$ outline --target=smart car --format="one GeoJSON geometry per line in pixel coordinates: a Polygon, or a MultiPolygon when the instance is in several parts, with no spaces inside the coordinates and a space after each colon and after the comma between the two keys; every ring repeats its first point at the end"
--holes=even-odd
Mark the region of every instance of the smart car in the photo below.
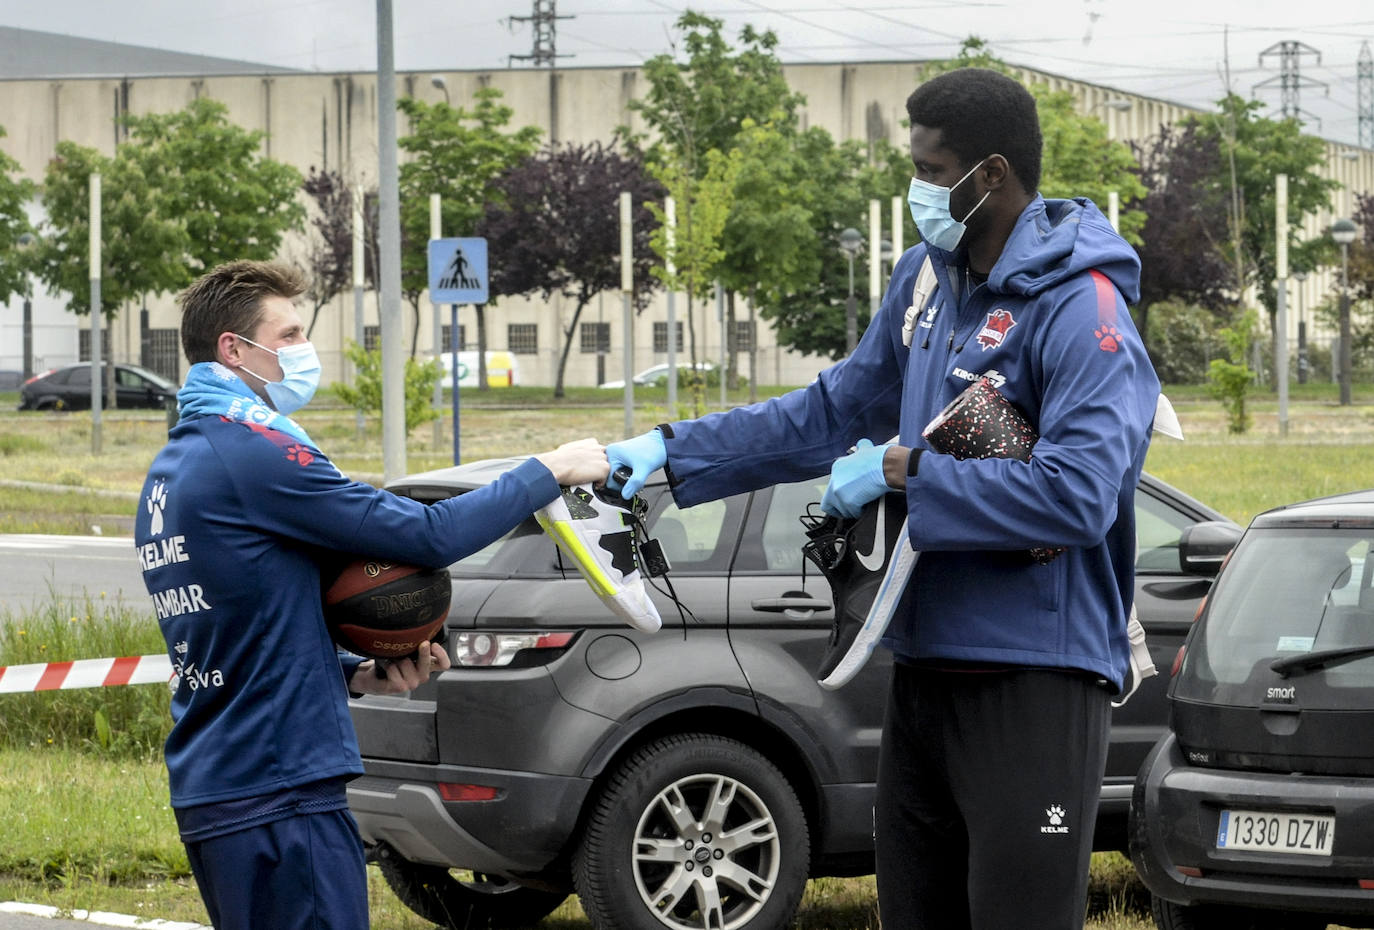
{"type": "Polygon", "coordinates": [[[1374,489],[1286,506],[1257,516],[1246,530],[1188,636],[1169,692],[1170,728],[1138,774],[1130,811],[1130,853],[1151,895],[1155,922],[1164,930],[1241,926],[1320,928],[1331,922],[1353,927],[1374,927],[1374,489]]]}
{"type": "MultiPolygon", "coordinates": [[[[350,703],[367,773],[348,785],[349,803],[390,887],[421,916],[445,927],[522,926],[548,914],[574,890],[597,930],[770,930],[790,923],[808,877],[869,874],[873,869],[872,804],[890,655],[880,649],[852,682],[832,692],[815,681],[834,617],[830,588],[816,568],[804,569],[802,515],[820,499],[826,479],[783,484],[684,509],[675,506],[661,473],[646,486],[647,526],[673,567],[652,597],[665,624],[657,633],[639,633],[615,618],[531,518],[501,540],[450,567],[454,593],[447,626],[454,667],[407,697],[364,697],[350,703]]],[[[1239,527],[1176,489],[1146,475],[1137,494],[1139,614],[1149,634],[1155,662],[1168,664],[1239,527]]],[[[1116,715],[1095,840],[1100,849],[1124,849],[1127,804],[1137,768],[1166,725],[1162,678],[1151,678],[1116,715]]],[[[395,493],[432,503],[491,481],[514,461],[488,461],[406,477],[389,485],[395,493]]]]}

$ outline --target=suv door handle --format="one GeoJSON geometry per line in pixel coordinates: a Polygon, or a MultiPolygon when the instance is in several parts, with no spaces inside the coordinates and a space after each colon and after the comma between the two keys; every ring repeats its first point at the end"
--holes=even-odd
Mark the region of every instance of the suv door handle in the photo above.
{"type": "Polygon", "coordinates": [[[827,601],[804,595],[782,596],[784,597],[758,599],[751,601],[751,607],[755,610],[767,612],[806,611],[822,611],[831,609],[831,604],[827,601]]]}

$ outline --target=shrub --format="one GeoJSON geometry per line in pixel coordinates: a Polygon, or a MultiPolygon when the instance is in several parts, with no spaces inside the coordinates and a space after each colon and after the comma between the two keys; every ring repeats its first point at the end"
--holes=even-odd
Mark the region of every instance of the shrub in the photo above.
{"type": "Polygon", "coordinates": [[[1229,431],[1238,434],[1246,432],[1251,424],[1251,418],[1247,406],[1247,395],[1255,376],[1254,372],[1245,362],[1249,355],[1257,316],[1253,309],[1247,309],[1241,315],[1234,326],[1221,330],[1221,336],[1225,339],[1230,360],[1214,359],[1210,362],[1209,378],[1212,394],[1221,401],[1227,414],[1229,431]]]}
{"type": "MultiPolygon", "coordinates": [[[[379,414],[382,409],[382,372],[381,349],[366,350],[351,340],[345,349],[345,354],[355,367],[356,374],[354,386],[339,382],[332,385],[332,391],[345,404],[363,413],[379,414]]],[[[433,389],[443,375],[438,362],[423,362],[407,356],[404,371],[405,409],[406,431],[439,417],[442,413],[432,405],[433,389]]]]}
{"type": "Polygon", "coordinates": [[[1168,301],[1151,305],[1148,320],[1147,348],[1151,359],[1162,384],[1201,384],[1207,382],[1210,360],[1224,355],[1224,346],[1217,334],[1213,314],[1199,307],[1168,301]]]}

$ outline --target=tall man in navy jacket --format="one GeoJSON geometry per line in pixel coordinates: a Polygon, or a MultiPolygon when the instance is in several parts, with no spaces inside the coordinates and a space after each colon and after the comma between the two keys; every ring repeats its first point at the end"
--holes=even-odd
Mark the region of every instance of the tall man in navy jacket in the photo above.
{"type": "Polygon", "coordinates": [[[1111,696],[1121,688],[1128,663],[1127,617],[1133,600],[1134,491],[1145,457],[1160,386],[1126,308],[1138,295],[1139,259],[1090,201],[1044,199],[1038,195],[1042,144],[1034,99],[1017,82],[991,71],[964,68],[919,85],[907,101],[914,172],[909,201],[923,241],[900,257],[879,312],[851,356],[826,370],[809,386],[766,402],[670,425],[606,448],[612,467],[630,466],[625,492],[634,492],[653,469],[664,465],[680,507],[775,483],[832,473],[822,507],[847,517],[890,488],[906,490],[911,545],[923,553],[883,642],[896,657],[880,753],[875,824],[879,906],[883,926],[897,928],[1077,928],[1082,926],[1092,835],[1107,746],[1111,696]],[[953,397],[984,375],[1028,415],[1040,437],[1029,463],[1008,459],[961,460],[927,449],[921,430],[953,397]],[[931,299],[908,312],[918,271],[928,255],[939,283],[931,299]],[[1024,554],[1032,547],[1066,547],[1056,559],[1040,565],[1024,554]]]}
{"type": "Polygon", "coordinates": [[[608,469],[603,447],[589,439],[534,456],[486,487],[428,506],[344,477],[290,414],[311,400],[321,369],[292,300],[305,290],[300,273],[279,264],[243,261],[218,266],[182,293],[182,344],[191,366],[178,398],[180,417],[149,469],[134,533],[143,572],[179,680],[171,702],[174,723],[165,748],[173,809],[203,901],[217,930],[361,930],[369,925],[362,841],[345,800],[345,782],[363,773],[346,692],[396,693],[410,690],[450,663],[443,647],[424,643],[416,658],[393,662],[379,679],[371,661],[338,655],[322,618],[321,564],[345,552],[430,567],[443,567],[491,543],[559,494],[559,485],[604,480],[608,469]]]}

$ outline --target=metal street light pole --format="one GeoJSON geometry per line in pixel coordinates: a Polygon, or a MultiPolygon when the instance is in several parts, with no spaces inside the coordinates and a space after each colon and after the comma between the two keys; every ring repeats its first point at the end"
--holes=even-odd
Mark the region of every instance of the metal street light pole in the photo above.
{"type": "MultiPolygon", "coordinates": [[[[34,375],[33,353],[32,292],[32,274],[30,269],[25,268],[25,283],[22,308],[22,377],[25,382],[34,375]]],[[[17,244],[27,263],[37,245],[37,237],[27,232],[19,236],[17,244]]]]}
{"type": "Polygon", "coordinates": [[[450,101],[449,92],[446,85],[446,81],[444,77],[440,75],[434,75],[431,79],[431,84],[443,93],[446,105],[451,105],[450,101]]]}
{"type": "Polygon", "coordinates": [[[1340,405],[1345,406],[1352,404],[1351,383],[1351,356],[1350,305],[1348,279],[1348,253],[1349,247],[1356,237],[1357,228],[1354,222],[1347,218],[1340,218],[1331,227],[1332,238],[1341,246],[1342,266],[1341,289],[1339,316],[1340,345],[1339,350],[1339,383],[1340,405]]]}
{"type": "Polygon", "coordinates": [[[1297,283],[1298,311],[1297,335],[1298,341],[1297,372],[1298,384],[1305,384],[1307,380],[1308,368],[1306,332],[1306,323],[1304,315],[1304,299],[1303,286],[1308,274],[1303,271],[1294,271],[1293,277],[1297,283]]]}
{"type": "Polygon", "coordinates": [[[840,248],[848,256],[848,295],[846,305],[846,354],[852,354],[857,344],[857,308],[854,290],[854,260],[862,244],[862,234],[856,229],[851,227],[844,229],[840,235],[840,248]]]}

